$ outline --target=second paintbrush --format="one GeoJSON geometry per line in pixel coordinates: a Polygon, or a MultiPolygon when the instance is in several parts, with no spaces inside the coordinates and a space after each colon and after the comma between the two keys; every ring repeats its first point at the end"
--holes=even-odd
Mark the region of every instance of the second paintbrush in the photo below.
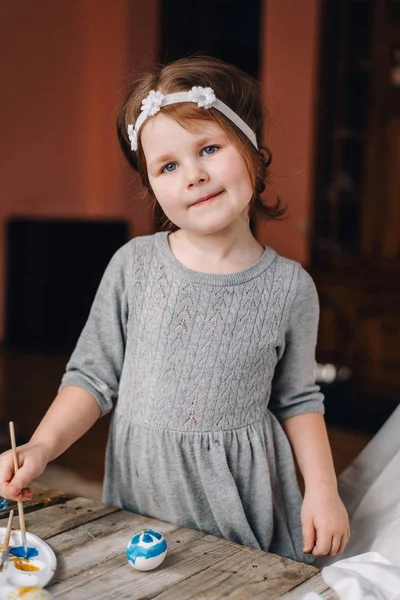
{"type": "MultiPolygon", "coordinates": [[[[25,558],[27,557],[27,544],[25,523],[23,503],[22,501],[18,501],[18,513],[21,532],[23,549],[25,558]]],[[[19,468],[16,447],[15,433],[14,426],[12,420],[9,424],[11,444],[14,466],[14,474],[16,474],[19,468]]]]}

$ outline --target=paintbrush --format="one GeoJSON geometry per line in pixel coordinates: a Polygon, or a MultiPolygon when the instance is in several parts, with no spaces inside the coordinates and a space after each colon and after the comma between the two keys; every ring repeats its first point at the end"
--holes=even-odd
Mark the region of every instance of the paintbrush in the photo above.
{"type": "Polygon", "coordinates": [[[14,510],[12,509],[9,514],[8,522],[0,556],[0,572],[3,571],[4,567],[7,565],[9,556],[9,542],[11,533],[13,514],[14,516],[14,510]]]}
{"type": "MultiPolygon", "coordinates": [[[[18,500],[18,513],[21,533],[22,537],[22,541],[24,552],[24,557],[27,558],[27,545],[25,524],[23,502],[18,500]]],[[[9,424],[11,443],[13,457],[14,467],[14,475],[16,474],[19,468],[18,464],[18,460],[16,448],[16,444],[14,426],[13,422],[10,422],[9,424]]]]}

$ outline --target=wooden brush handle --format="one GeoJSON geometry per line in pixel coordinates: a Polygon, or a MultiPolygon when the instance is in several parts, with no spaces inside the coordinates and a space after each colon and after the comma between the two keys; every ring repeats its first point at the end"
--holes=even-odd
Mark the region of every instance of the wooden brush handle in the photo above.
{"type": "Polygon", "coordinates": [[[12,525],[12,521],[14,514],[14,510],[12,509],[9,514],[9,516],[5,535],[3,543],[3,551],[4,551],[8,550],[9,546],[9,542],[11,533],[12,525]]]}
{"type": "MultiPolygon", "coordinates": [[[[9,424],[11,444],[13,458],[14,468],[14,474],[16,474],[19,468],[17,455],[15,434],[14,425],[12,421],[9,424]]],[[[25,522],[24,515],[23,502],[18,500],[18,512],[21,531],[24,535],[26,530],[25,527],[25,522]]]]}
{"type": "Polygon", "coordinates": [[[16,447],[16,443],[14,425],[12,421],[9,423],[9,427],[11,444],[13,458],[14,468],[14,474],[16,474],[19,468],[16,447]]]}
{"type": "Polygon", "coordinates": [[[25,522],[24,513],[23,503],[22,501],[18,501],[18,512],[20,527],[22,534],[25,534],[26,532],[25,522]]]}

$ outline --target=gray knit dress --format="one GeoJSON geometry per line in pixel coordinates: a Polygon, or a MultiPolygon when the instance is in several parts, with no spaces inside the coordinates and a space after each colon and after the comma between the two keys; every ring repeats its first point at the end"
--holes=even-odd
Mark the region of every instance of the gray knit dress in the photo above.
{"type": "Polygon", "coordinates": [[[242,545],[265,550],[303,562],[312,562],[312,557],[303,554],[300,518],[301,498],[296,479],[291,450],[280,423],[287,418],[309,412],[323,412],[323,400],[314,379],[314,357],[318,318],[318,299],[312,279],[299,264],[279,256],[268,246],[255,264],[240,272],[222,275],[200,273],[184,267],[171,252],[166,232],[134,238],[113,256],[100,284],[89,317],[67,366],[61,385],[81,386],[95,396],[103,415],[114,408],[107,449],[103,499],[105,503],[226,538],[242,545]]]}

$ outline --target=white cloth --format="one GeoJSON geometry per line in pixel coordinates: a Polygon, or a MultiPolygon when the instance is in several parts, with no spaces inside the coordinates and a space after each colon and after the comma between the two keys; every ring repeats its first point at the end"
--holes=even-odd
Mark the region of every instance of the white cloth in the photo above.
{"type": "Polygon", "coordinates": [[[400,600],[400,567],[392,564],[377,552],[370,552],[342,560],[341,560],[330,566],[323,568],[322,573],[323,579],[329,586],[335,590],[341,600],[400,600]]]}
{"type": "Polygon", "coordinates": [[[339,478],[339,488],[341,496],[348,510],[351,524],[351,537],[344,553],[334,558],[317,559],[317,566],[323,568],[322,575],[326,583],[337,592],[341,600],[400,600],[400,405],[366,447],[339,478]]]}
{"type": "Polygon", "coordinates": [[[399,405],[389,419],[366,447],[339,478],[339,488],[341,496],[349,512],[351,523],[351,538],[341,558],[352,556],[362,553],[373,551],[378,552],[391,562],[400,566],[400,411],[399,405]]]}

